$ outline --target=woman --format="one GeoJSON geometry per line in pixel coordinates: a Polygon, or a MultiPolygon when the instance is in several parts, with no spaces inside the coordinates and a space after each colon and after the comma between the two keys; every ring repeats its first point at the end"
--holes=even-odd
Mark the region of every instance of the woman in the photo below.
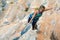
{"type": "Polygon", "coordinates": [[[35,10],[34,13],[30,14],[28,21],[28,23],[31,23],[32,21],[32,30],[33,30],[37,29],[37,25],[36,24],[40,17],[42,16],[43,12],[49,10],[53,8],[50,8],[46,9],[45,6],[41,5],[38,10],[35,10]]]}

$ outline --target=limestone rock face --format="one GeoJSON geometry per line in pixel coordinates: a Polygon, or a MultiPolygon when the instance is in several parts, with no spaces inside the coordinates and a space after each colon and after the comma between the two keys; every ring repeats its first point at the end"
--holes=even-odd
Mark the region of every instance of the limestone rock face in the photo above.
{"type": "MultiPolygon", "coordinates": [[[[11,3],[11,1],[14,3],[12,4],[8,3],[6,7],[7,7],[4,11],[2,15],[1,14],[0,27],[0,40],[12,40],[18,37],[20,38],[17,40],[60,40],[60,0],[21,0],[15,1],[17,0],[10,0],[11,3]],[[37,23],[39,32],[36,31],[38,30],[33,30],[30,28],[31,29],[27,28],[29,29],[24,35],[20,36],[22,34],[20,34],[22,30],[26,27],[28,18],[30,13],[34,10],[30,9],[33,8],[38,7],[42,4],[46,6],[52,6],[53,8],[54,9],[44,12],[43,14],[40,18],[38,22],[37,23]],[[29,12],[26,12],[24,11],[26,7],[30,6],[28,7],[30,7],[28,11],[29,12]],[[5,16],[2,16],[3,15],[5,16]]],[[[8,1],[9,1],[9,0],[5,0],[8,1]]]]}
{"type": "Polygon", "coordinates": [[[59,25],[60,24],[59,21],[60,19],[59,18],[60,18],[60,14],[59,14],[60,12],[59,12],[60,10],[59,9],[58,3],[57,3],[59,0],[49,0],[49,6],[51,4],[52,6],[55,6],[54,9],[52,11],[51,10],[45,13],[45,14],[43,14],[43,16],[42,16],[42,20],[40,20],[40,29],[42,32],[41,33],[38,33],[38,37],[37,37],[37,40],[60,40],[59,36],[60,36],[59,31],[60,28],[59,28],[60,26],[59,25]],[[53,1],[51,2],[51,1],[53,1]],[[54,11],[52,12],[52,11],[54,11]],[[58,11],[57,11],[58,10],[58,11]],[[41,37],[41,38],[40,38],[41,37]]]}

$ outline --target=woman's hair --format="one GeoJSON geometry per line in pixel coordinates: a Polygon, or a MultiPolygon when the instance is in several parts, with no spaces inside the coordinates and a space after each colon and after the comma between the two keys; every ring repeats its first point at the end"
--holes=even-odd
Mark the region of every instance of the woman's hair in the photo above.
{"type": "Polygon", "coordinates": [[[39,9],[44,8],[45,10],[45,6],[41,5],[39,8],[39,9]]]}

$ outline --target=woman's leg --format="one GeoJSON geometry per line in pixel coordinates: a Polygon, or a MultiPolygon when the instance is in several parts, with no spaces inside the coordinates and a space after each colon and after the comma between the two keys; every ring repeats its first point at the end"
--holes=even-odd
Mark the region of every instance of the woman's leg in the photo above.
{"type": "Polygon", "coordinates": [[[33,21],[32,24],[32,30],[36,30],[35,29],[36,25],[35,27],[36,23],[36,22],[33,21]]]}
{"type": "MultiPolygon", "coordinates": [[[[32,24],[32,30],[38,29],[37,28],[37,26],[35,21],[33,21],[32,24]]],[[[28,20],[28,24],[30,22],[31,18],[29,18],[28,20]]]]}
{"type": "Polygon", "coordinates": [[[32,25],[32,29],[34,29],[32,30],[37,29],[37,24],[36,23],[38,22],[33,20],[32,25]]]}
{"type": "Polygon", "coordinates": [[[37,27],[37,24],[35,24],[35,29],[39,29],[37,27]]]}

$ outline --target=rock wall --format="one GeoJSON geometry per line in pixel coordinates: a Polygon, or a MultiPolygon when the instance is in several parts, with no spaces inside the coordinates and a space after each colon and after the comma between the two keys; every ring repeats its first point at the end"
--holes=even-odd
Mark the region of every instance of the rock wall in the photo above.
{"type": "Polygon", "coordinates": [[[1,19],[0,21],[0,40],[12,40],[17,37],[16,36],[18,32],[20,34],[21,30],[23,30],[27,23],[28,16],[32,12],[31,8],[33,8],[36,7],[36,4],[38,8],[41,4],[45,5],[47,7],[47,6],[52,6],[53,8],[52,10],[50,10],[43,13],[43,14],[39,20],[37,24],[38,24],[40,32],[39,33],[36,33],[36,31],[30,30],[26,33],[21,38],[19,38],[19,40],[32,40],[33,39],[33,40],[36,40],[37,39],[37,40],[60,40],[60,31],[59,30],[60,30],[60,25],[59,25],[60,24],[60,0],[38,0],[38,1],[34,0],[32,1],[31,2],[29,1],[30,2],[30,8],[29,8],[29,11],[27,12],[24,11],[25,7],[27,7],[28,5],[26,6],[25,4],[27,4],[28,3],[28,0],[25,0],[23,2],[21,2],[21,0],[18,0],[16,3],[13,3],[13,4],[8,4],[8,7],[7,10],[4,11],[5,14],[4,18],[1,19]],[[23,2],[26,3],[23,5],[23,2]],[[37,2],[35,3],[35,2],[37,2]],[[24,6],[25,5],[25,7],[24,6]],[[33,5],[33,6],[32,6],[33,5]],[[16,35],[15,35],[16,34],[16,35]],[[30,39],[29,39],[30,38],[30,39]]]}
{"type": "Polygon", "coordinates": [[[60,35],[59,32],[59,28],[60,30],[59,26],[59,22],[60,18],[59,20],[60,16],[59,12],[60,14],[59,10],[60,11],[59,9],[60,7],[59,6],[59,2],[58,1],[60,0],[49,0],[48,4],[49,3],[48,5],[52,5],[54,8],[51,10],[47,12],[45,12],[42,18],[42,20],[40,20],[40,24],[41,28],[40,27],[41,33],[38,33],[38,35],[37,40],[60,40],[59,35],[60,35]]]}

